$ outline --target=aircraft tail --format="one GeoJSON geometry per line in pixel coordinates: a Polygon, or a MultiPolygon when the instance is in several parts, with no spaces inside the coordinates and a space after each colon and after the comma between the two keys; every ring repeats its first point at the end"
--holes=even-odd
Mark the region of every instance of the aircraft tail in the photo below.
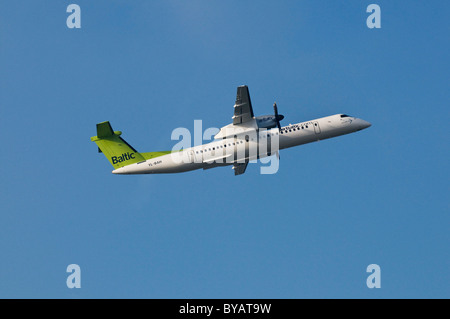
{"type": "Polygon", "coordinates": [[[103,153],[113,166],[116,169],[128,165],[140,162],[145,160],[145,158],[123,139],[120,136],[123,132],[113,130],[109,122],[107,121],[97,124],[97,136],[91,137],[91,141],[95,142],[99,148],[99,152],[103,153]]]}

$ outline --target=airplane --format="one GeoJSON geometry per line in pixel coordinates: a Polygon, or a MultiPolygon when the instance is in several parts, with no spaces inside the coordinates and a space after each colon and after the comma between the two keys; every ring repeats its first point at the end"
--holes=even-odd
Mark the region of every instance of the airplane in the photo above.
{"type": "Polygon", "coordinates": [[[232,166],[235,175],[240,175],[244,173],[249,162],[276,154],[279,160],[279,150],[339,136],[363,130],[371,126],[370,122],[344,114],[337,114],[308,121],[282,127],[280,122],[285,117],[278,113],[278,106],[274,103],[274,114],[255,117],[253,110],[248,87],[244,85],[238,87],[234,109],[233,122],[221,128],[215,136],[213,141],[209,143],[175,151],[148,152],[144,153],[139,152],[126,142],[121,136],[122,132],[113,130],[108,121],[97,124],[97,135],[90,138],[97,144],[99,152],[103,153],[114,167],[113,174],[146,174],[177,173],[224,166],[232,166]]]}

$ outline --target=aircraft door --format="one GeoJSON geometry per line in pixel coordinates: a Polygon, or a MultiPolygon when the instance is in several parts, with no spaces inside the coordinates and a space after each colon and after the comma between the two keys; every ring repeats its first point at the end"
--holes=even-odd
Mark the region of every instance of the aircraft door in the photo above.
{"type": "Polygon", "coordinates": [[[203,159],[203,155],[198,149],[198,153],[194,151],[192,151],[192,162],[197,163],[202,163],[203,159]]]}
{"type": "Polygon", "coordinates": [[[316,120],[314,123],[313,121],[314,129],[314,130],[316,134],[320,134],[321,132],[319,124],[316,120]]]}
{"type": "Polygon", "coordinates": [[[193,150],[190,150],[188,154],[189,156],[189,162],[191,163],[195,162],[195,154],[193,150]]]}

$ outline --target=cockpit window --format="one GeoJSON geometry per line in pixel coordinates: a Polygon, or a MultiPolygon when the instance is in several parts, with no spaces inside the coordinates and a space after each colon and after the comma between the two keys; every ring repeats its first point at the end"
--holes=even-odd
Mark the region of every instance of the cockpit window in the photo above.
{"type": "Polygon", "coordinates": [[[340,117],[342,118],[346,117],[350,117],[350,116],[345,114],[341,114],[340,117]]]}

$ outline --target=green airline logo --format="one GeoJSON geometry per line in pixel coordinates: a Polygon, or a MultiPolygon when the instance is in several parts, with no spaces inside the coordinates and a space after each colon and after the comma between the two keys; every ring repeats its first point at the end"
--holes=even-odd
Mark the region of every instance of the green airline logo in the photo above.
{"type": "Polygon", "coordinates": [[[117,164],[127,160],[134,159],[135,159],[134,154],[136,153],[127,153],[129,152],[125,153],[120,156],[113,156],[111,159],[113,163],[113,164],[117,164]]]}

